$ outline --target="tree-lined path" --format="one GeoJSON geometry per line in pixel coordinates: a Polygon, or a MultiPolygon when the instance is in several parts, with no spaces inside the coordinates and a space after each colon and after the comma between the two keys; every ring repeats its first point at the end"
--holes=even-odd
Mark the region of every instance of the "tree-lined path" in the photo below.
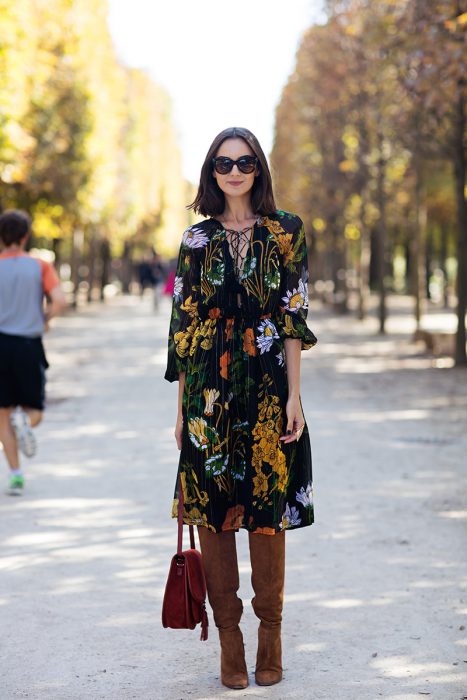
{"type": "MultiPolygon", "coordinates": [[[[302,354],[302,401],[311,433],[314,458],[316,525],[288,534],[284,640],[285,681],[270,689],[251,687],[236,696],[329,700],[420,700],[458,700],[467,694],[467,601],[466,524],[467,384],[464,370],[434,368],[433,361],[408,342],[408,316],[401,300],[392,311],[387,337],[375,336],[376,318],[357,325],[355,320],[311,309],[310,326],[320,339],[317,347],[302,354]]],[[[0,697],[4,700],[27,698],[38,700],[215,700],[233,695],[219,681],[217,640],[212,618],[208,643],[198,642],[198,632],[163,630],[160,623],[161,599],[176,536],[175,521],[168,519],[178,455],[173,436],[177,387],[164,381],[168,305],[155,317],[149,302],[128,296],[58,320],[48,338],[50,406],[39,432],[39,453],[28,466],[26,494],[19,500],[0,495],[0,622],[1,634],[0,697]]],[[[244,623],[249,671],[254,667],[256,620],[248,602],[252,594],[248,578],[247,539],[242,531],[238,536],[245,616],[244,623]]]]}

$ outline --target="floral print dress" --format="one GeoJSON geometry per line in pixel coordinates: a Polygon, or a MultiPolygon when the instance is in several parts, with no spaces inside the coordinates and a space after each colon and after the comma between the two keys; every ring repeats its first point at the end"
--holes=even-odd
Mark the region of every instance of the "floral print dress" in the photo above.
{"type": "Polygon", "coordinates": [[[252,228],[247,250],[240,263],[232,252],[230,235],[216,219],[211,218],[190,227],[183,235],[177,265],[169,332],[166,378],[170,383],[179,379],[179,372],[186,371],[182,408],[183,418],[182,442],[172,515],[176,518],[179,484],[183,487],[185,523],[204,526],[217,532],[242,528],[271,535],[282,530],[303,527],[313,523],[312,460],[309,433],[306,423],[300,440],[285,444],[279,440],[287,426],[286,407],[288,389],[284,342],[288,338],[300,339],[302,351],[312,348],[318,340],[307,326],[308,294],[308,265],[304,226],[299,216],[278,210],[273,217],[260,217],[252,228]]]}

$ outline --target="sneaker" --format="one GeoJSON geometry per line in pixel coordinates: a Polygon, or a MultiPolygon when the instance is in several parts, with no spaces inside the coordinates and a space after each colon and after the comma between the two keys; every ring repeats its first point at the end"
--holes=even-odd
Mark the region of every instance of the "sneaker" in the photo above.
{"type": "Polygon", "coordinates": [[[19,496],[23,494],[24,490],[24,477],[21,475],[14,475],[10,477],[8,488],[7,491],[8,495],[19,496]]]}
{"type": "Polygon", "coordinates": [[[25,411],[22,408],[18,407],[10,414],[10,422],[15,433],[19,449],[27,457],[31,457],[35,455],[37,448],[37,443],[31,426],[29,417],[25,411]]]}

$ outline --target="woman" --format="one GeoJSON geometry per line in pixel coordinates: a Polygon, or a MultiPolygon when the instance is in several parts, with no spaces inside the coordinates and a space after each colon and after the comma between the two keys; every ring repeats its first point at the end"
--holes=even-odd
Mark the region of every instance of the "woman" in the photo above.
{"type": "Polygon", "coordinates": [[[179,379],[178,410],[175,432],[180,458],[173,516],[177,515],[179,482],[183,490],[185,523],[198,525],[209,600],[221,642],[221,683],[230,688],[244,689],[248,684],[242,634],[239,627],[243,606],[237,594],[239,583],[235,533],[240,528],[248,529],[254,593],[252,607],[260,620],[255,678],[258,685],[272,685],[282,680],[281,627],[285,556],[285,530],[313,524],[311,448],[299,392],[301,350],[312,348],[317,339],[307,327],[307,252],[303,225],[298,216],[276,209],[268,164],[257,138],[245,128],[228,128],[215,137],[203,164],[197,196],[189,208],[208,218],[184,232],[178,260],[169,336],[168,363],[165,378],[171,382],[179,379]]]}

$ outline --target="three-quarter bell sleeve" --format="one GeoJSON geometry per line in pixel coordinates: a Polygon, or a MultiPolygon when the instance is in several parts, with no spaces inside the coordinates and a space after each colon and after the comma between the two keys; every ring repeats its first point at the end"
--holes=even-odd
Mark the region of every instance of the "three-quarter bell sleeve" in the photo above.
{"type": "Polygon", "coordinates": [[[179,373],[186,371],[187,361],[190,351],[192,339],[199,322],[197,307],[196,293],[197,289],[195,276],[196,268],[193,251],[182,241],[179,252],[174,282],[173,301],[169,328],[167,366],[164,378],[171,383],[179,379],[179,373]]]}
{"type": "Polygon", "coordinates": [[[281,339],[293,338],[301,340],[301,350],[307,350],[313,347],[317,342],[317,338],[308,327],[306,321],[308,310],[308,258],[305,231],[303,223],[297,216],[297,224],[292,234],[288,234],[284,237],[282,250],[284,266],[281,277],[281,297],[276,317],[277,330],[281,339]]]}

